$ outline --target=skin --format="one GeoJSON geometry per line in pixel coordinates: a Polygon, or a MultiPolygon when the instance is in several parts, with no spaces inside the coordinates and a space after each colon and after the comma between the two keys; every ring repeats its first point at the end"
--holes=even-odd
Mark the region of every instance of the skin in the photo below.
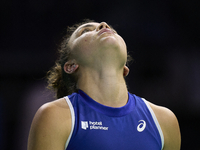
{"type": "MultiPolygon", "coordinates": [[[[124,79],[124,76],[128,75],[129,70],[127,66],[125,66],[127,55],[126,45],[123,39],[104,22],[100,23],[92,22],[80,26],[72,35],[70,39],[69,44],[72,50],[72,56],[70,60],[64,64],[64,71],[69,74],[74,74],[78,76],[77,87],[85,92],[94,100],[104,105],[112,107],[120,107],[126,105],[128,98],[128,93],[124,79]],[[100,34],[103,30],[107,31],[100,34]],[[101,93],[97,92],[101,90],[101,93]]],[[[37,112],[33,120],[29,136],[28,145],[28,150],[63,150],[66,142],[71,130],[71,116],[69,108],[65,100],[63,98],[43,105],[37,112]]],[[[149,102],[149,103],[155,114],[162,129],[164,136],[164,150],[180,150],[181,137],[178,122],[173,112],[166,108],[155,105],[149,102]]]]}

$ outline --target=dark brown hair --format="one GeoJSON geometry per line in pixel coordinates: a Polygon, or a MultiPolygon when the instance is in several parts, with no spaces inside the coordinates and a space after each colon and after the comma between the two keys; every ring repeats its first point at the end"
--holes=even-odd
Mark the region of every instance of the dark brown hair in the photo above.
{"type": "MultiPolygon", "coordinates": [[[[72,74],[67,74],[63,69],[65,63],[70,59],[71,51],[70,47],[68,45],[69,40],[74,31],[80,26],[86,23],[93,22],[95,21],[87,19],[80,23],[79,23],[67,28],[67,32],[65,36],[63,37],[61,42],[58,48],[59,57],[57,61],[56,59],[55,65],[47,72],[47,80],[48,84],[47,88],[55,91],[56,95],[56,98],[61,98],[65,96],[66,96],[78,91],[77,90],[76,86],[77,82],[76,77],[72,74]]],[[[127,59],[127,63],[131,61],[132,59],[130,55],[128,55],[127,59]]]]}

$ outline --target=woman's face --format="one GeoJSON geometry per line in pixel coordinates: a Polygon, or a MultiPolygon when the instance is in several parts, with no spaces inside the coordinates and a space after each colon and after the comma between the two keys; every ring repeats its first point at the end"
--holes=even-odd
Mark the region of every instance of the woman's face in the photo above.
{"type": "Polygon", "coordinates": [[[73,58],[79,63],[79,65],[83,65],[89,66],[100,63],[116,63],[116,65],[120,65],[124,66],[126,62],[127,56],[127,52],[126,45],[123,39],[118,35],[116,31],[109,26],[104,22],[100,23],[92,22],[91,23],[87,23],[80,26],[75,30],[70,39],[68,44],[72,51],[71,53],[73,58]]]}

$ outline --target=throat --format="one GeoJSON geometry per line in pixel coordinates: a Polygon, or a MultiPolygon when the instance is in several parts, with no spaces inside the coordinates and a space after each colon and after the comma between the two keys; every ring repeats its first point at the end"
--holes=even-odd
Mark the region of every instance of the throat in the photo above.
{"type": "Polygon", "coordinates": [[[115,107],[120,107],[125,106],[128,100],[128,93],[125,81],[123,77],[123,76],[120,78],[113,78],[115,77],[109,78],[100,78],[97,80],[98,79],[89,78],[85,78],[81,84],[79,84],[78,88],[85,92],[88,95],[94,100],[99,103],[106,106],[115,107]]]}

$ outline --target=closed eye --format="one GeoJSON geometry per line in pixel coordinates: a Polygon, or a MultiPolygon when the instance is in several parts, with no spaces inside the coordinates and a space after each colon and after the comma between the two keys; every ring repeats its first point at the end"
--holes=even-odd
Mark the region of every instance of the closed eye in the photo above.
{"type": "MultiPolygon", "coordinates": [[[[91,24],[87,25],[86,25],[81,28],[83,29],[79,29],[79,30],[78,33],[79,31],[79,36],[80,36],[85,33],[88,32],[95,30],[97,28],[93,25],[89,25],[91,24]]],[[[114,30],[114,28],[110,26],[110,29],[114,31],[113,32],[117,34],[116,30],[114,30]]]]}
{"type": "Polygon", "coordinates": [[[87,28],[86,28],[82,30],[80,35],[81,35],[87,32],[92,31],[91,29],[87,28]]]}

